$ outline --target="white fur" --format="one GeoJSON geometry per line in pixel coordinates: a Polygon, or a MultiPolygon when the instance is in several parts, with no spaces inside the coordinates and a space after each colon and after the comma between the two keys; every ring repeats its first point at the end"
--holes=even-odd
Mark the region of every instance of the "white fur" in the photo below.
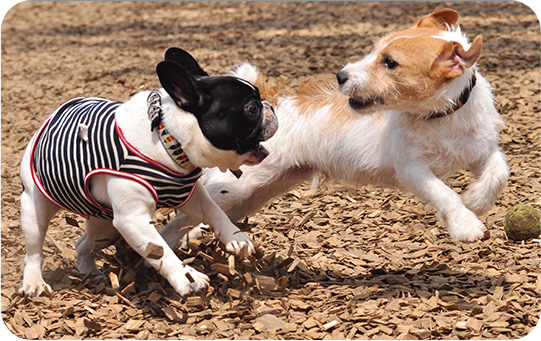
{"type": "Polygon", "coordinates": [[[243,63],[236,67],[231,73],[234,76],[245,80],[248,82],[252,83],[252,84],[256,82],[258,77],[258,71],[256,67],[248,63],[243,63]]]}
{"type": "MultiPolygon", "coordinates": [[[[92,218],[88,220],[86,233],[77,242],[78,267],[81,273],[102,276],[95,263],[93,252],[110,245],[119,233],[132,248],[144,257],[147,245],[152,242],[163,247],[164,255],[158,260],[146,259],[172,286],[181,295],[200,290],[208,285],[209,277],[182,263],[151,223],[152,217],[156,207],[154,199],[146,187],[134,181],[116,176],[101,174],[92,178],[91,195],[103,205],[112,208],[114,213],[114,221],[92,218]],[[188,272],[195,281],[191,283],[187,276],[188,272]]],[[[30,170],[31,142],[27,148],[21,164],[21,177],[24,188],[21,200],[21,223],[27,247],[23,281],[20,292],[33,296],[39,296],[42,292],[51,290],[50,286],[43,280],[41,270],[43,259],[42,251],[44,238],[50,220],[59,208],[42,195],[34,183],[30,170]]],[[[231,151],[220,150],[212,146],[203,135],[194,116],[178,108],[167,94],[162,90],[163,121],[169,131],[182,145],[191,162],[200,167],[217,167],[225,172],[228,168],[237,169],[248,160],[249,155],[238,155],[231,151]]],[[[116,115],[117,123],[128,141],[144,154],[178,172],[187,173],[180,166],[173,162],[161,144],[156,133],[151,133],[146,101],[149,92],[143,92],[136,95],[117,109],[116,115]]],[[[179,210],[195,219],[211,225],[216,235],[229,251],[238,253],[244,245],[248,245],[248,252],[253,254],[254,250],[250,237],[240,232],[221,209],[211,199],[204,186],[197,185],[191,197],[179,210]]]]}
{"type": "MultiPolygon", "coordinates": [[[[194,115],[184,111],[178,107],[167,93],[162,89],[160,89],[163,115],[163,121],[168,130],[181,144],[191,162],[199,167],[217,167],[224,172],[228,169],[237,169],[249,159],[249,153],[239,155],[232,151],[217,149],[205,138],[194,115]]],[[[141,151],[172,169],[182,172],[182,170],[169,156],[158,138],[157,134],[150,133],[150,129],[143,131],[149,126],[149,122],[146,111],[146,102],[149,92],[145,91],[137,94],[117,109],[116,115],[117,123],[124,133],[128,141],[141,151]]]]}
{"type": "MultiPolygon", "coordinates": [[[[304,106],[305,112],[301,112],[299,98],[295,96],[281,98],[275,109],[281,128],[265,145],[271,154],[258,166],[241,168],[244,173],[240,179],[212,170],[205,173],[203,180],[211,196],[234,221],[254,213],[270,200],[311,177],[314,172],[321,172],[332,178],[345,180],[353,184],[372,184],[397,188],[414,193],[437,209],[442,220],[448,227],[450,236],[456,241],[474,241],[482,238],[486,229],[478,217],[490,209],[505,186],[509,176],[506,158],[498,146],[499,129],[504,125],[495,107],[489,83],[477,71],[477,82],[467,103],[450,116],[427,121],[410,109],[417,107],[424,112],[445,107],[462,92],[477,66],[473,66],[462,76],[441,87],[427,103],[408,103],[407,112],[393,111],[380,111],[371,115],[348,112],[335,113],[339,106],[304,106]],[[479,180],[470,185],[461,197],[442,181],[458,169],[470,169],[479,180]]],[[[360,86],[371,81],[368,77],[361,69],[376,59],[370,53],[363,60],[348,65],[353,86],[360,86]]],[[[169,244],[175,244],[180,236],[174,232],[184,225],[198,223],[179,215],[163,233],[169,244]]],[[[444,39],[457,39],[466,49],[470,45],[457,27],[454,32],[443,34],[444,39]]],[[[341,96],[334,91],[323,96],[341,96]]]]}

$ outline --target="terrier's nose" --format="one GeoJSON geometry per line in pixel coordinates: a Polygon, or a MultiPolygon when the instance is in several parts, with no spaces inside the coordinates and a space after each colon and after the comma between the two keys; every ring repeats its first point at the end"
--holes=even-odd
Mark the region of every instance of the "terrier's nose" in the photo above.
{"type": "Polygon", "coordinates": [[[348,81],[348,75],[346,71],[345,70],[341,70],[336,74],[337,80],[339,85],[342,85],[348,81]]]}

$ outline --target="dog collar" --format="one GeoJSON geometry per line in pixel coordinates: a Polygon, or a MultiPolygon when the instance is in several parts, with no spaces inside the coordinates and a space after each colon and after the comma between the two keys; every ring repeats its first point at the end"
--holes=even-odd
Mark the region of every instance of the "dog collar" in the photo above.
{"type": "Polygon", "coordinates": [[[148,115],[149,119],[151,122],[151,131],[157,130],[158,135],[161,142],[169,155],[179,166],[188,170],[190,173],[197,167],[191,163],[186,154],[181,147],[181,145],[168,131],[162,121],[161,96],[158,90],[152,90],[147,99],[148,115]]]}
{"type": "Polygon", "coordinates": [[[464,90],[459,97],[452,106],[445,110],[431,112],[426,118],[427,119],[441,118],[452,114],[456,111],[460,109],[466,103],[470,96],[473,89],[476,84],[477,78],[474,72],[468,86],[464,90]]]}

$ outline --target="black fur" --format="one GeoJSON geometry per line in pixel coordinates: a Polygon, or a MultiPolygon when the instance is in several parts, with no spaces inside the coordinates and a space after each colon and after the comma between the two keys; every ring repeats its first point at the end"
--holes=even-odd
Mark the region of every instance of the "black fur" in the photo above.
{"type": "Polygon", "coordinates": [[[225,150],[233,150],[240,154],[258,150],[262,135],[263,105],[259,90],[245,81],[232,76],[216,76],[212,77],[203,71],[195,59],[187,52],[178,48],[170,48],[165,55],[165,61],[160,62],[157,66],[157,74],[164,89],[182,109],[195,115],[202,131],[206,138],[217,148],[225,150]]]}

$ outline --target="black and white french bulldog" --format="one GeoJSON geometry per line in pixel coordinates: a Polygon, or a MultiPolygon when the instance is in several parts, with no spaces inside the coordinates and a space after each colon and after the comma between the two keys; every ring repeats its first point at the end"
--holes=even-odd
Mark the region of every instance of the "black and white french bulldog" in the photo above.
{"type": "Polygon", "coordinates": [[[78,266],[81,273],[102,276],[95,263],[94,252],[110,245],[120,234],[132,248],[147,260],[172,286],[181,296],[208,287],[209,277],[182,263],[151,223],[155,209],[162,207],[171,207],[210,225],[219,239],[230,252],[238,253],[245,246],[251,254],[255,250],[250,238],[239,230],[212,200],[203,186],[197,184],[202,167],[218,167],[221,171],[236,170],[242,165],[256,165],[269,154],[260,144],[276,132],[278,124],[271,105],[261,99],[259,90],[240,76],[208,76],[189,53],[177,48],[171,48],[157,67],[157,73],[163,88],[138,93],[123,104],[99,98],[76,98],[65,103],[48,118],[31,140],[22,159],[20,174],[24,188],[21,199],[21,223],[26,243],[26,251],[23,283],[19,292],[32,296],[51,291],[51,287],[43,280],[41,269],[43,261],[42,247],[49,222],[60,207],[79,214],[87,219],[85,234],[76,243],[78,266]],[[147,257],[146,250],[150,244],[161,246],[164,255],[147,257]]]}

